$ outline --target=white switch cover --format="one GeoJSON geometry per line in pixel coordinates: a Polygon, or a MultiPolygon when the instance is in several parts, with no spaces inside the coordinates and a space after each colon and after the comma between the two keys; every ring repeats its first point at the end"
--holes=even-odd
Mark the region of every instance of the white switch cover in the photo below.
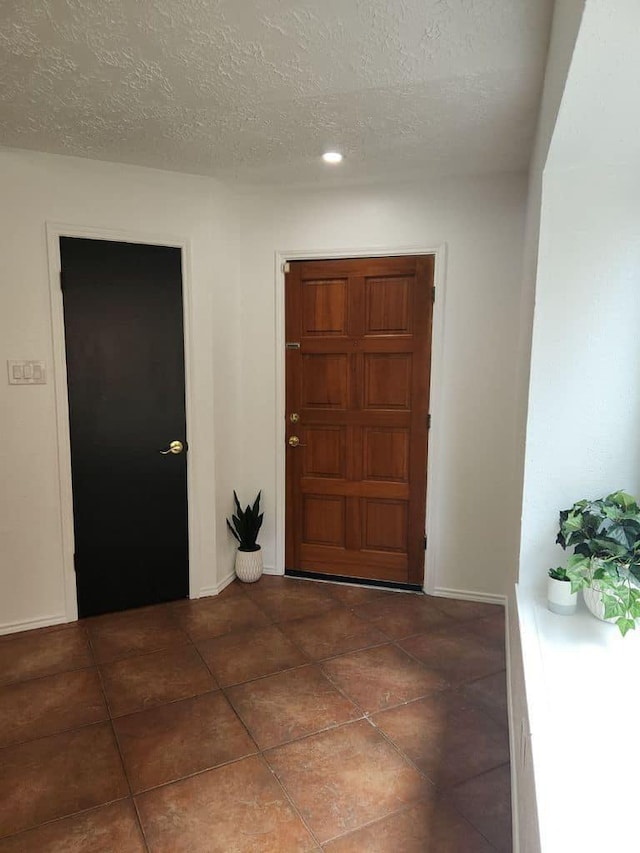
{"type": "Polygon", "coordinates": [[[42,361],[16,361],[10,360],[7,362],[8,372],[9,384],[20,384],[25,385],[42,384],[46,384],[46,376],[45,363],[42,361]]]}

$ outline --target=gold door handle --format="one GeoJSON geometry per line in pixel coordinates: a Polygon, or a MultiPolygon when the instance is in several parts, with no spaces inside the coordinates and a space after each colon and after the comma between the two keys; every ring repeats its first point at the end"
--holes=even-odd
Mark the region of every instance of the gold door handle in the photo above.
{"type": "Polygon", "coordinates": [[[290,447],[304,447],[307,445],[305,444],[301,444],[300,441],[299,437],[295,436],[293,436],[288,439],[288,443],[290,447]]]}
{"type": "Polygon", "coordinates": [[[178,440],[173,440],[170,444],[168,449],[159,451],[163,455],[173,454],[175,455],[179,454],[183,452],[184,447],[182,442],[178,440]]]}

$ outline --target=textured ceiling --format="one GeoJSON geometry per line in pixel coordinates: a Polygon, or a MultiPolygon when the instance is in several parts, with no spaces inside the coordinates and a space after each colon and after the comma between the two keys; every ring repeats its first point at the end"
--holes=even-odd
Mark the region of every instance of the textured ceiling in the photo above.
{"type": "Polygon", "coordinates": [[[66,0],[0,0],[0,145],[254,181],[321,181],[330,173],[318,156],[328,147],[339,147],[347,158],[340,168],[340,179],[374,179],[398,173],[447,174],[521,169],[528,163],[546,56],[552,0],[66,0]]]}

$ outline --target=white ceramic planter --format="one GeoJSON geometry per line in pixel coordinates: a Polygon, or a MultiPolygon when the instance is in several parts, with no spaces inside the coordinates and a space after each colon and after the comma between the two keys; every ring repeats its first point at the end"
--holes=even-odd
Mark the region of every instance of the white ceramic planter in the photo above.
{"type": "Polygon", "coordinates": [[[255,551],[244,551],[238,550],[236,554],[235,567],[236,574],[239,580],[246,583],[252,583],[258,581],[262,575],[263,571],[262,549],[260,547],[255,551]]]}
{"type": "Polygon", "coordinates": [[[547,591],[548,609],[555,613],[563,615],[571,615],[576,612],[577,604],[577,593],[571,593],[571,583],[568,581],[562,581],[548,577],[547,591]]]}
{"type": "Polygon", "coordinates": [[[605,619],[604,614],[604,605],[602,601],[601,591],[595,583],[592,587],[587,587],[583,588],[583,597],[586,605],[590,612],[597,618],[602,621],[612,623],[616,623],[616,617],[605,619]]]}

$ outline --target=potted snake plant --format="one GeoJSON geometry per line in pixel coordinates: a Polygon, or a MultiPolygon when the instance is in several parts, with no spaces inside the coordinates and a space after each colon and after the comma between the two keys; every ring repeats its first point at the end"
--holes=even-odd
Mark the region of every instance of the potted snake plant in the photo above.
{"type": "Polygon", "coordinates": [[[248,505],[243,511],[237,495],[234,490],[234,498],[235,512],[232,516],[232,520],[227,519],[227,526],[238,543],[238,549],[236,554],[235,567],[236,574],[239,580],[246,583],[251,583],[259,580],[263,572],[263,566],[261,546],[257,544],[257,539],[263,520],[263,515],[260,511],[260,504],[261,492],[258,493],[253,505],[248,505]]]}

